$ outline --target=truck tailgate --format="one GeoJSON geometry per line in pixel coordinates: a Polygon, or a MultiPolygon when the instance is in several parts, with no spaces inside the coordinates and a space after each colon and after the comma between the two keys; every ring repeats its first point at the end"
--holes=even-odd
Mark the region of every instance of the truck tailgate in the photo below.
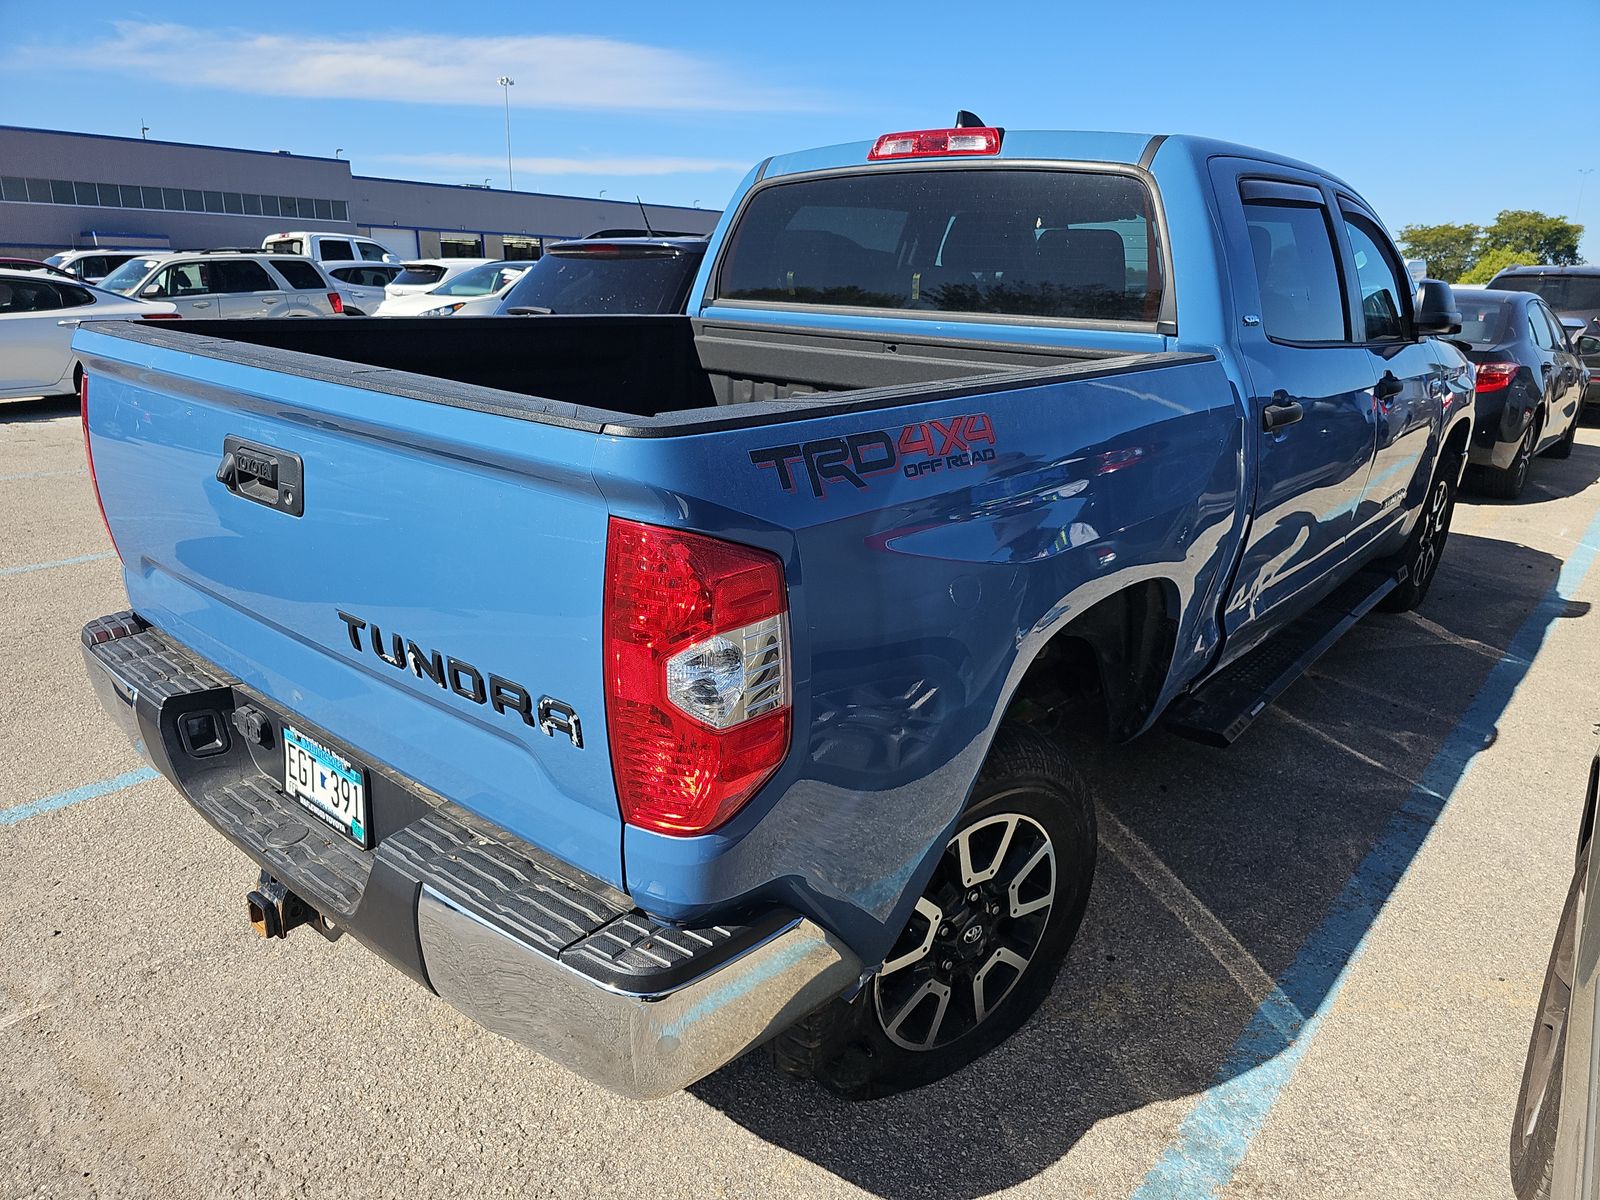
{"type": "Polygon", "coordinates": [[[83,331],[75,342],[89,375],[86,424],[97,481],[135,612],[292,714],[333,733],[351,755],[391,768],[613,885],[621,886],[621,827],[605,740],[600,618],[608,510],[588,472],[596,438],[586,432],[269,371],[83,331]]]}

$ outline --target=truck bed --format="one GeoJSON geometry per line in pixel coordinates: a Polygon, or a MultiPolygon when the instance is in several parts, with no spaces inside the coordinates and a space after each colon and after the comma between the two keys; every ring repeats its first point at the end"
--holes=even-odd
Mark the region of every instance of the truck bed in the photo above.
{"type": "Polygon", "coordinates": [[[96,326],[111,336],[291,375],[548,424],[628,436],[661,436],[735,428],[961,396],[982,390],[1081,379],[1207,360],[1208,355],[1176,352],[1135,353],[932,337],[890,340],[871,335],[726,324],[681,316],[549,316],[518,318],[183,321],[160,326],[121,323],[96,326]]]}

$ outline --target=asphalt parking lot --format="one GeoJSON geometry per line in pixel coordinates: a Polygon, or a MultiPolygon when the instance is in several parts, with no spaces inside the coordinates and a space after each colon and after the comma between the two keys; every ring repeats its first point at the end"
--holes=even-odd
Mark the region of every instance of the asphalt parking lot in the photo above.
{"type": "Polygon", "coordinates": [[[0,1197],[437,1196],[976,1196],[1509,1197],[1504,1148],[1532,1012],[1571,862],[1582,789],[1600,725],[1600,427],[1584,427],[1569,461],[1539,460],[1520,503],[1463,500],[1434,590],[1419,614],[1368,618],[1227,752],[1155,734],[1130,749],[1077,751],[1102,800],[1102,860],[1083,933],[1050,1002],[1012,1042],[944,1083],[887,1101],[848,1106],[751,1056],[654,1106],[621,1101],[475,1026],[348,939],[330,944],[306,931],[271,945],[250,936],[241,900],[255,870],[138,759],[100,712],[81,669],[76,634],[88,619],[126,606],[119,575],[84,469],[75,403],[0,403],[0,617],[8,638],[0,714],[0,1197]]]}

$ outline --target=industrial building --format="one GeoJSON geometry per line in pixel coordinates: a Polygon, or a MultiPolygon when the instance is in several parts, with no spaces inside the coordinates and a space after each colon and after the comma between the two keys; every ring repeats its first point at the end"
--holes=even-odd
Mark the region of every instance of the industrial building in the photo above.
{"type": "MultiPolygon", "coordinates": [[[[71,248],[184,249],[257,246],[272,233],[302,229],[367,234],[404,258],[432,257],[536,258],[545,241],[585,236],[605,228],[639,228],[644,221],[636,202],[354,175],[345,159],[0,125],[0,253],[36,257],[71,248]]],[[[713,210],[646,203],[649,224],[655,231],[709,233],[721,213],[713,210]]]]}

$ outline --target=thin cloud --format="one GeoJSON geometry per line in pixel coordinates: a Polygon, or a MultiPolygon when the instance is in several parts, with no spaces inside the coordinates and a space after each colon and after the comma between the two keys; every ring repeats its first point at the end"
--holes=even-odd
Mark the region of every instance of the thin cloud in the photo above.
{"type": "Polygon", "coordinates": [[[113,37],[71,50],[72,60],[98,63],[97,70],[253,94],[336,100],[371,100],[421,104],[498,105],[504,102],[497,78],[508,73],[516,82],[509,90],[512,106],[580,110],[775,111],[813,110],[819,106],[814,96],[737,81],[727,68],[707,58],[677,50],[598,36],[546,35],[492,37],[393,34],[317,37],[226,29],[201,29],[174,23],[115,22],[113,37]]]}
{"type": "MultiPolygon", "coordinates": [[[[571,157],[518,157],[514,159],[514,171],[531,175],[645,176],[717,173],[746,170],[752,163],[742,160],[660,156],[616,156],[589,158],[571,157]]],[[[388,154],[368,156],[372,161],[429,168],[444,172],[501,171],[505,166],[505,156],[456,154],[388,154]]]]}

